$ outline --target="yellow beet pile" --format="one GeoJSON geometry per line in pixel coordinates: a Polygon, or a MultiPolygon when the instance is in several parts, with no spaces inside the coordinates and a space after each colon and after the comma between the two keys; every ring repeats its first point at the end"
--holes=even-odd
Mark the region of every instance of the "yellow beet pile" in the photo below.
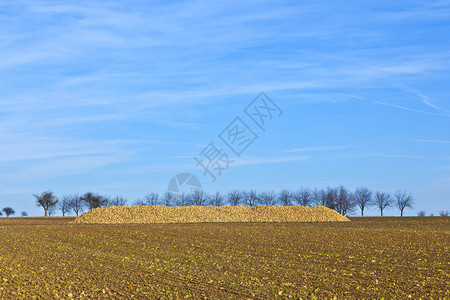
{"type": "Polygon", "coordinates": [[[216,207],[194,206],[171,207],[159,206],[110,206],[112,207],[97,208],[89,211],[76,218],[75,223],[114,224],[137,223],[191,223],[214,222],[326,222],[349,221],[349,219],[341,215],[334,210],[321,206],[312,207],[296,206],[258,206],[254,207],[238,206],[224,206],[216,207]]]}

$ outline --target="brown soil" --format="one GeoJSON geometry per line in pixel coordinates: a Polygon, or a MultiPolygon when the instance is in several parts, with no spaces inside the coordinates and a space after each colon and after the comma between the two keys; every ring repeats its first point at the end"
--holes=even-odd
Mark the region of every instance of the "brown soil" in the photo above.
{"type": "Polygon", "coordinates": [[[351,222],[254,223],[135,224],[74,224],[71,218],[11,218],[0,218],[0,299],[384,299],[450,299],[449,285],[450,245],[450,217],[351,218],[351,222]]]}

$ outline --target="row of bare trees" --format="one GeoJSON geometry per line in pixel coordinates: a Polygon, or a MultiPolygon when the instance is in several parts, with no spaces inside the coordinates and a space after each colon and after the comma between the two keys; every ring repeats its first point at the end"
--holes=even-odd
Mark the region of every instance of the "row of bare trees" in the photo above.
{"type": "MultiPolygon", "coordinates": [[[[398,191],[393,194],[380,191],[373,191],[365,186],[352,191],[342,186],[330,187],[323,189],[315,189],[303,188],[293,191],[285,189],[278,192],[271,190],[262,192],[237,190],[233,190],[227,193],[216,192],[211,195],[200,189],[196,189],[187,194],[178,194],[167,192],[161,195],[157,193],[150,193],[137,200],[133,205],[144,205],[185,206],[192,205],[205,206],[240,205],[251,206],[266,205],[270,206],[277,205],[287,206],[294,205],[308,206],[319,205],[334,209],[343,215],[349,215],[358,212],[363,216],[365,211],[371,207],[376,207],[382,216],[386,208],[395,206],[399,210],[402,217],[406,208],[412,208],[414,204],[414,198],[412,194],[405,191],[398,191]]],[[[64,195],[58,198],[52,191],[48,190],[40,194],[35,194],[36,204],[44,209],[45,216],[49,216],[58,211],[64,216],[72,212],[77,216],[85,210],[106,206],[127,206],[127,199],[121,196],[111,197],[89,192],[82,195],[76,194],[64,195]]]]}
{"type": "Polygon", "coordinates": [[[92,192],[88,192],[82,195],[76,194],[64,195],[59,198],[50,190],[49,190],[39,194],[34,194],[37,206],[44,208],[44,216],[50,216],[56,212],[54,211],[60,211],[64,217],[65,215],[73,211],[77,216],[86,209],[91,210],[91,209],[105,206],[123,206],[127,204],[127,199],[121,196],[112,197],[98,194],[92,192]]]}
{"type": "Polygon", "coordinates": [[[284,206],[297,205],[306,206],[319,205],[328,207],[334,209],[344,215],[354,214],[358,208],[363,216],[366,208],[373,207],[377,207],[383,217],[383,211],[387,208],[395,205],[400,211],[402,217],[405,209],[406,208],[412,208],[414,203],[414,199],[411,193],[404,191],[398,191],[392,195],[385,192],[373,191],[365,187],[361,187],[352,192],[343,186],[333,187],[329,187],[325,189],[317,189],[301,188],[295,191],[283,190],[278,193],[272,191],[258,192],[254,190],[246,191],[234,190],[224,194],[217,192],[212,194],[208,194],[202,190],[193,190],[191,193],[178,195],[168,192],[161,196],[156,193],[151,193],[134,203],[137,205],[158,205],[173,206],[196,205],[204,206],[209,205],[213,206],[230,205],[234,206],[239,205],[251,206],[264,205],[280,205],[284,206]]]}

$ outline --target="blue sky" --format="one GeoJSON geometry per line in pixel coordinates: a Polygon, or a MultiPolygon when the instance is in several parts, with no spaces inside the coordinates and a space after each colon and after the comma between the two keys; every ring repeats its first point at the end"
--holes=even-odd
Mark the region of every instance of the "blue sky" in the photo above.
{"type": "MultiPolygon", "coordinates": [[[[0,1],[0,205],[28,211],[29,215],[42,215],[41,209],[35,207],[32,194],[51,189],[58,194],[92,191],[110,195],[122,194],[132,202],[150,192],[164,192],[170,179],[180,172],[191,172],[200,179],[205,190],[209,192],[237,189],[295,189],[302,186],[322,188],[342,184],[351,189],[364,185],[376,190],[389,191],[406,190],[415,194],[416,207],[406,211],[406,215],[416,215],[419,210],[435,214],[450,207],[450,71],[450,3],[446,1],[284,1],[19,1],[0,1]],[[242,111],[262,90],[283,110],[283,115],[270,121],[265,132],[253,127],[259,138],[239,157],[234,157],[217,136],[237,116],[254,126],[242,111]],[[214,183],[197,168],[193,159],[213,140],[236,161],[214,183]]],[[[389,209],[386,214],[398,215],[398,209],[389,209]]],[[[375,208],[369,214],[379,214],[375,208]]]]}

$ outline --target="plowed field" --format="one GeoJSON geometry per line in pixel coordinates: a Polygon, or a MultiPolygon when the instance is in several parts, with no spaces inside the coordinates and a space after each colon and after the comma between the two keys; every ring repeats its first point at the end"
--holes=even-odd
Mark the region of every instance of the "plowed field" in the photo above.
{"type": "Polygon", "coordinates": [[[333,298],[414,298],[450,298],[449,286],[450,276],[450,218],[441,217],[367,218],[352,218],[350,222],[303,223],[224,223],[97,225],[72,224],[73,218],[4,218],[0,219],[0,299],[107,298],[163,299],[172,298],[214,299],[333,298]]]}

